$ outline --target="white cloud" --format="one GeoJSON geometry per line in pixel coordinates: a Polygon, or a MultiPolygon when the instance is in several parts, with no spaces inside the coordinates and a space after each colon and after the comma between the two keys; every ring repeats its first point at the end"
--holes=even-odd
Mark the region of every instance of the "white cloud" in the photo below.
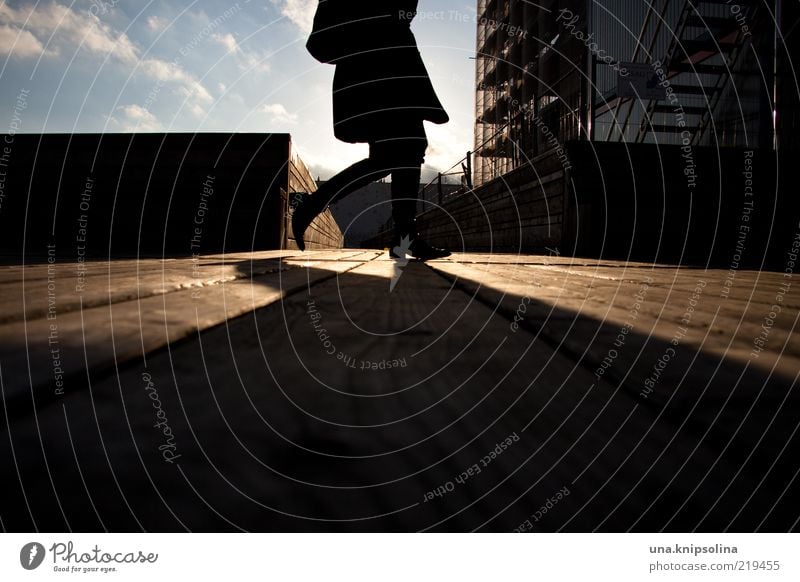
{"type": "Polygon", "coordinates": [[[205,103],[213,102],[213,98],[207,89],[189,73],[179,66],[160,59],[145,59],[138,63],[139,69],[146,73],[150,77],[163,82],[173,82],[181,85],[182,93],[187,97],[194,97],[205,103]]]}
{"type": "Polygon", "coordinates": [[[290,113],[286,110],[285,106],[279,103],[273,104],[264,104],[259,109],[260,112],[270,115],[270,121],[273,123],[296,124],[298,120],[297,114],[290,113]]]}
{"type": "Polygon", "coordinates": [[[467,152],[463,144],[469,144],[472,137],[468,127],[462,125],[456,121],[451,121],[445,125],[426,124],[426,130],[430,144],[426,154],[426,166],[439,171],[445,171],[465,157],[467,152]]]}
{"type": "Polygon", "coordinates": [[[118,107],[117,110],[123,114],[123,119],[119,120],[114,117],[110,120],[111,124],[118,126],[123,132],[148,132],[163,131],[163,126],[151,112],[144,108],[136,104],[132,104],[118,107]]]}
{"type": "Polygon", "coordinates": [[[169,24],[169,20],[165,18],[156,15],[152,15],[147,18],[147,25],[148,29],[154,32],[160,32],[167,28],[169,24]]]}
{"type": "Polygon", "coordinates": [[[0,23],[16,30],[22,30],[32,35],[41,43],[46,45],[51,56],[64,51],[58,50],[65,45],[75,48],[79,46],[91,52],[105,55],[109,54],[125,62],[131,62],[137,59],[138,52],[127,35],[115,32],[97,17],[88,12],[79,13],[66,6],[55,3],[43,5],[25,5],[15,9],[4,3],[0,8],[0,23]]]}
{"type": "Polygon", "coordinates": [[[11,56],[16,56],[21,58],[32,57],[37,57],[43,53],[45,49],[41,42],[31,33],[26,30],[22,30],[5,25],[0,25],[0,55],[11,56]]]}
{"type": "Polygon", "coordinates": [[[248,71],[269,72],[271,68],[268,58],[254,53],[242,53],[241,57],[242,61],[239,65],[239,69],[243,71],[248,71]]]}
{"type": "Polygon", "coordinates": [[[267,57],[246,50],[241,46],[233,35],[229,33],[223,34],[216,33],[211,36],[213,41],[225,48],[229,54],[236,55],[239,60],[238,66],[241,71],[249,71],[253,70],[261,72],[268,72],[271,68],[267,57]]]}
{"type": "Polygon", "coordinates": [[[228,33],[223,35],[216,33],[212,35],[212,39],[219,44],[226,48],[227,51],[234,54],[240,51],[239,46],[235,38],[232,34],[228,33]]]}
{"type": "MultiPolygon", "coordinates": [[[[39,55],[44,48],[46,55],[51,56],[81,50],[103,57],[107,57],[122,63],[156,81],[177,85],[179,94],[194,100],[186,105],[191,110],[196,110],[199,104],[208,104],[214,100],[209,92],[194,76],[177,64],[157,58],[141,58],[141,51],[125,33],[115,30],[90,12],[79,12],[55,2],[47,4],[25,5],[18,8],[9,7],[5,2],[0,6],[0,54],[9,54],[12,48],[15,55],[30,57],[39,55]],[[16,45],[12,42],[5,42],[8,37],[16,34],[25,41],[16,45]]],[[[152,16],[147,22],[154,25],[161,24],[161,19],[152,16]]]]}
{"type": "Polygon", "coordinates": [[[281,14],[285,16],[297,26],[303,34],[307,34],[311,32],[313,20],[317,5],[317,0],[283,0],[279,2],[281,9],[281,14]]]}
{"type": "Polygon", "coordinates": [[[194,116],[198,118],[202,118],[206,117],[207,113],[203,107],[197,103],[192,103],[188,105],[188,109],[194,116]]]}

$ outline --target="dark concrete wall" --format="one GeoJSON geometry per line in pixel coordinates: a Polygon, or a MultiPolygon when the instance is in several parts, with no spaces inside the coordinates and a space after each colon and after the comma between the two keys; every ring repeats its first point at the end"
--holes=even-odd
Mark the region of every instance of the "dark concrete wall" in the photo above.
{"type": "Polygon", "coordinates": [[[575,168],[570,174],[570,201],[565,230],[564,247],[579,256],[584,256],[703,265],[728,266],[733,263],[755,268],[765,264],[780,265],[785,250],[797,230],[799,220],[797,198],[791,194],[785,172],[777,165],[774,152],[733,148],[694,148],[685,151],[680,146],[628,145],[622,143],[573,142],[567,146],[575,168]]]}
{"type": "Polygon", "coordinates": [[[184,255],[285,248],[287,244],[286,220],[290,169],[297,175],[306,170],[292,158],[290,135],[280,134],[67,134],[14,135],[4,163],[4,195],[0,218],[0,242],[4,256],[38,255],[54,244],[58,255],[107,257],[138,255],[184,255]]]}
{"type": "MultiPolygon", "coordinates": [[[[679,146],[633,145],[622,143],[572,142],[566,144],[567,158],[547,154],[471,192],[447,200],[442,207],[418,216],[420,234],[435,244],[454,250],[559,254],[585,257],[735,268],[783,267],[793,240],[800,231],[800,204],[791,180],[792,155],[788,152],[778,159],[773,151],[696,147],[686,151],[679,146]]],[[[369,241],[369,247],[387,246],[390,232],[369,241]]]]}
{"type": "Polygon", "coordinates": [[[514,252],[551,252],[561,243],[565,184],[565,160],[550,152],[536,158],[533,163],[521,167],[472,191],[446,200],[442,206],[420,215],[417,220],[420,234],[432,243],[455,250],[514,252]]]}

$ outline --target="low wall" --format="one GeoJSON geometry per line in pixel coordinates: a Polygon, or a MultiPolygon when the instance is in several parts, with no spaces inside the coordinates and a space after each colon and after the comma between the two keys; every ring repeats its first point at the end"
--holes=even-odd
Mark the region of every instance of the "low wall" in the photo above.
{"type": "MultiPolygon", "coordinates": [[[[433,244],[458,251],[535,252],[547,253],[555,251],[562,239],[562,231],[566,182],[566,172],[561,160],[553,152],[537,157],[531,165],[524,166],[473,190],[446,197],[441,204],[419,215],[417,221],[419,233],[433,244]]],[[[384,233],[366,242],[365,246],[380,248],[388,246],[392,233],[384,233]]]]}
{"type": "MultiPolygon", "coordinates": [[[[786,260],[785,254],[800,230],[800,202],[790,181],[790,168],[796,156],[788,152],[778,159],[773,151],[699,147],[684,150],[679,146],[616,143],[572,142],[565,144],[567,159],[560,159],[552,153],[542,155],[526,165],[471,191],[444,200],[440,207],[418,215],[419,233],[435,244],[455,251],[557,254],[582,257],[741,268],[780,267],[786,260]]],[[[382,249],[388,245],[392,234],[388,232],[367,242],[366,246],[382,249]]]]}
{"type": "MultiPolygon", "coordinates": [[[[316,186],[301,161],[293,155],[291,137],[285,134],[15,134],[3,154],[3,204],[0,210],[0,241],[4,256],[40,255],[54,248],[57,255],[94,257],[184,255],[291,248],[293,242],[287,225],[289,193],[300,189],[313,190],[316,186]]],[[[341,247],[342,237],[331,216],[320,217],[319,235],[312,247],[341,247]]]]}
{"type": "Polygon", "coordinates": [[[788,187],[788,173],[779,166],[774,152],[733,148],[697,147],[685,150],[678,146],[661,146],[641,144],[574,142],[567,147],[575,168],[570,174],[570,210],[566,216],[563,245],[568,253],[580,256],[728,267],[735,262],[740,267],[758,268],[762,265],[780,265],[786,248],[797,230],[798,200],[788,187]]]}

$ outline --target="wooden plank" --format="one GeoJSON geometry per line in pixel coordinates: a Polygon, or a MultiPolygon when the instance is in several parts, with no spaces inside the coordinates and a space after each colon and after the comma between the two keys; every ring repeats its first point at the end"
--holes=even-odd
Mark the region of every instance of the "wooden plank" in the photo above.
{"type": "MultiPolygon", "coordinates": [[[[0,357],[6,377],[13,378],[13,383],[6,387],[7,398],[26,393],[32,386],[45,400],[60,396],[62,384],[68,377],[90,370],[112,367],[144,355],[159,348],[269,304],[305,286],[346,271],[360,265],[364,260],[345,261],[314,261],[310,255],[308,260],[284,260],[279,269],[264,275],[240,277],[213,285],[175,291],[159,295],[152,295],[64,313],[56,312],[54,317],[10,322],[0,327],[0,357]]],[[[375,254],[355,253],[367,258],[375,254]]]]}
{"type": "MultiPolygon", "coordinates": [[[[16,448],[33,452],[22,459],[20,473],[40,529],[98,529],[83,482],[107,527],[117,530],[200,530],[313,531],[510,530],[523,524],[555,493],[567,486],[571,493],[536,526],[545,529],[592,529],[619,506],[613,524],[629,524],[643,516],[642,528],[658,528],[686,498],[690,519],[720,493],[738,467],[719,453],[718,443],[701,443],[591,373],[526,330],[511,331],[510,322],[418,263],[407,264],[395,289],[388,292],[395,265],[383,256],[317,286],[174,346],[109,376],[93,374],[92,386],[74,385],[58,406],[42,407],[36,416],[17,420],[11,430],[16,448]],[[154,429],[153,390],[174,436],[175,462],[164,462],[163,432],[154,429]],[[674,484],[681,497],[648,515],[653,498],[686,460],[687,471],[674,484]],[[708,497],[688,500],[688,495],[708,468],[714,468],[708,497]],[[406,358],[406,367],[362,371],[360,363],[392,361],[406,358]],[[337,351],[353,358],[354,365],[329,353],[318,329],[323,327],[337,351]],[[488,457],[510,434],[517,438],[499,455],[488,457]],[[455,479],[477,464],[481,472],[460,483],[455,479]],[[53,490],[66,501],[64,519],[55,501],[53,490]],[[427,499],[430,492],[450,483],[451,491],[427,499]]],[[[25,504],[10,492],[2,501],[5,526],[26,522],[25,504]]],[[[749,476],[737,482],[737,491],[752,492],[756,480],[749,476]]],[[[691,521],[682,516],[676,527],[691,521]]]]}
{"type": "Polygon", "coordinates": [[[277,272],[282,267],[281,259],[295,257],[299,260],[316,261],[336,261],[342,259],[371,260],[375,256],[363,251],[346,250],[332,253],[323,252],[273,251],[243,255],[202,256],[182,259],[146,259],[138,261],[88,262],[83,264],[56,262],[49,267],[45,265],[5,267],[0,285],[0,325],[14,321],[46,317],[52,301],[56,311],[60,314],[83,309],[189,289],[195,289],[277,272]]]}
{"type": "MultiPolygon", "coordinates": [[[[790,330],[772,329],[762,352],[753,357],[752,350],[757,324],[741,302],[742,317],[752,318],[745,324],[734,318],[719,317],[712,326],[696,315],[684,333],[679,322],[657,317],[660,301],[647,289],[637,311],[631,311],[637,302],[635,290],[629,289],[612,297],[606,295],[607,305],[592,301],[543,295],[538,288],[487,273],[485,269],[441,261],[431,266],[489,304],[512,316],[520,313],[520,306],[529,298],[519,325],[528,325],[582,366],[619,386],[643,405],[654,408],[699,437],[708,436],[718,442],[735,442],[743,450],[762,439],[778,413],[786,409],[798,410],[800,398],[792,388],[799,364],[797,331],[797,310],[785,313],[790,330]]],[[[787,416],[769,434],[774,447],[784,447],[779,435],[786,434],[797,420],[787,416]]],[[[685,297],[672,299],[678,305],[684,304],[685,297]]],[[[595,289],[585,289],[588,297],[595,289]]],[[[666,305],[667,312],[677,307],[666,305]]]]}
{"type": "MultiPolygon", "coordinates": [[[[749,354],[776,299],[778,275],[765,276],[759,292],[760,302],[748,297],[723,299],[720,295],[726,273],[720,271],[703,273],[692,271],[681,275],[682,285],[673,287],[667,271],[661,270],[653,276],[648,272],[616,271],[618,280],[608,280],[608,273],[597,282],[595,278],[561,271],[558,267],[538,267],[529,270],[505,265],[468,266],[438,261],[434,267],[444,273],[457,277],[471,288],[477,288],[478,283],[493,300],[499,300],[503,292],[510,294],[512,304],[527,296],[538,301],[537,310],[527,315],[545,321],[555,311],[591,318],[610,326],[621,326],[630,320],[630,310],[639,289],[646,282],[645,299],[637,309],[638,325],[655,337],[668,341],[674,338],[687,311],[692,308],[691,323],[679,341],[683,344],[696,346],[711,354],[738,359],[749,354]],[[707,282],[695,301],[693,292],[700,277],[707,282]]],[[[780,315],[770,327],[769,340],[773,346],[782,346],[780,350],[770,349],[760,352],[751,364],[767,371],[775,366],[790,378],[800,366],[800,341],[795,337],[798,311],[798,291],[786,295],[780,315]]]]}

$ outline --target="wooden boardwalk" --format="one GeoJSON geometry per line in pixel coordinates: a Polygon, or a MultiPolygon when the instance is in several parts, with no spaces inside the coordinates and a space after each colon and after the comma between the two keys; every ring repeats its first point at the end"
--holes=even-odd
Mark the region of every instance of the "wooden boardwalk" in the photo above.
{"type": "Polygon", "coordinates": [[[784,531],[798,527],[800,401],[796,386],[800,365],[800,287],[785,273],[717,270],[536,256],[460,254],[442,262],[398,264],[381,251],[343,250],[304,253],[285,251],[181,259],[67,263],[53,257],[28,266],[0,266],[0,383],[3,405],[0,451],[4,480],[0,522],[4,530],[248,531],[627,531],[784,531]]]}

